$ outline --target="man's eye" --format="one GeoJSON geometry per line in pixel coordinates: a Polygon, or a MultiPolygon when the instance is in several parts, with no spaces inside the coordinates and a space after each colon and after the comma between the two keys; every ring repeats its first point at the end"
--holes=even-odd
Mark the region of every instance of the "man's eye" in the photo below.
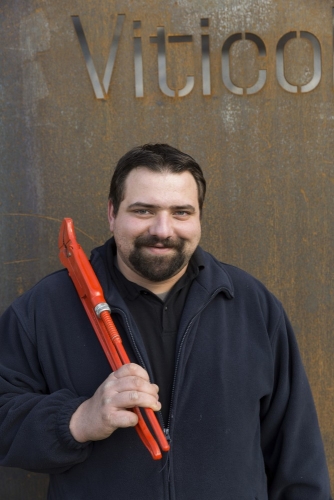
{"type": "Polygon", "coordinates": [[[146,215],[150,213],[149,210],[145,209],[138,209],[134,210],[134,213],[141,215],[146,215]]]}
{"type": "Polygon", "coordinates": [[[189,215],[189,212],[180,210],[180,211],[175,212],[175,215],[180,217],[184,217],[189,215]]]}

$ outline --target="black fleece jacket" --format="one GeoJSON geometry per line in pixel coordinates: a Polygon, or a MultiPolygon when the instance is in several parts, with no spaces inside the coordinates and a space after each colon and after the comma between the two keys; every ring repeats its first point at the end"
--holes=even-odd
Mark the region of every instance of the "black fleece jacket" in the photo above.
{"type": "MultiPolygon", "coordinates": [[[[220,262],[202,250],[205,268],[192,283],[181,319],[178,335],[172,401],[168,422],[163,423],[170,437],[171,449],[160,462],[153,460],[133,428],[119,429],[106,440],[81,444],[73,439],[69,431],[69,421],[76,408],[94,393],[110,372],[110,368],[66,270],[51,274],[14,302],[0,320],[0,465],[50,473],[49,500],[56,500],[293,500],[330,500],[328,473],[313,400],[292,330],[280,303],[263,285],[243,271],[220,262]]],[[[134,322],[111,279],[106,262],[106,253],[114,244],[110,241],[93,251],[91,261],[101,283],[115,319],[120,326],[124,345],[132,361],[142,365],[152,374],[142,340],[134,322]]]]}

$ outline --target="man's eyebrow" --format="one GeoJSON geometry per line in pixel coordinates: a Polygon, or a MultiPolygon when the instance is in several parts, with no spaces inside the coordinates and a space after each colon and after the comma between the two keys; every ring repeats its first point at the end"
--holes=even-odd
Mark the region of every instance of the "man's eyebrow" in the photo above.
{"type": "Polygon", "coordinates": [[[194,212],[195,212],[195,207],[189,204],[184,204],[186,205],[176,205],[169,207],[175,210],[188,210],[194,212]]]}
{"type": "Polygon", "coordinates": [[[162,208],[158,205],[150,204],[138,201],[138,202],[133,203],[128,206],[129,209],[138,207],[145,208],[162,208]]]}

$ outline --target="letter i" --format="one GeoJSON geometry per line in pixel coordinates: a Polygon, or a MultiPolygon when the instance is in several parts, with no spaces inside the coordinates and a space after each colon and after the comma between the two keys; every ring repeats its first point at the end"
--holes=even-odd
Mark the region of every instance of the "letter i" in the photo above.
{"type": "MultiPolygon", "coordinates": [[[[134,44],[134,62],[135,84],[135,97],[143,97],[144,95],[143,69],[142,45],[141,36],[136,35],[133,40],[134,44]]],[[[134,32],[141,29],[141,21],[133,21],[133,28],[134,32]]]]}
{"type": "MultiPolygon", "coordinates": [[[[202,60],[202,81],[203,95],[211,95],[211,86],[210,63],[210,43],[208,34],[201,34],[202,60]]],[[[202,28],[209,27],[209,18],[203,18],[199,21],[202,28]]]]}

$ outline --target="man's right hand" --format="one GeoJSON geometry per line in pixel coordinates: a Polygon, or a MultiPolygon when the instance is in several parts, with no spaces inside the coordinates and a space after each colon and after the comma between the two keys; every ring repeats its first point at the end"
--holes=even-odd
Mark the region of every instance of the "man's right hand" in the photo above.
{"type": "Polygon", "coordinates": [[[110,436],[117,428],[122,427],[122,428],[135,426],[139,420],[136,414],[128,410],[136,406],[146,408],[150,408],[154,411],[161,410],[161,405],[158,399],[158,386],[149,382],[149,378],[147,372],[137,364],[132,363],[124,365],[116,371],[112,373],[98,388],[93,396],[81,404],[73,414],[70,423],[70,430],[75,440],[82,443],[89,441],[101,440],[110,436]]]}

